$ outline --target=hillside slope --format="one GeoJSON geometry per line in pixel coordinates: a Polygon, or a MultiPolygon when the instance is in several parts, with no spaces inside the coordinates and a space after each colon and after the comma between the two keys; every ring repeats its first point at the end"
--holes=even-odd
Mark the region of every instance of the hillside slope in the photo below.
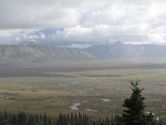
{"type": "Polygon", "coordinates": [[[120,42],[116,42],[118,43],[110,44],[97,45],[90,47],[85,50],[92,55],[98,57],[98,59],[137,59],[141,60],[150,59],[166,59],[166,46],[150,44],[135,45],[129,44],[124,44],[120,42]]]}
{"type": "Polygon", "coordinates": [[[81,50],[68,48],[57,47],[52,45],[36,44],[20,44],[16,45],[0,45],[0,61],[1,63],[12,62],[37,62],[37,63],[41,62],[45,62],[61,60],[86,60],[94,58],[86,52],[81,50]]]}

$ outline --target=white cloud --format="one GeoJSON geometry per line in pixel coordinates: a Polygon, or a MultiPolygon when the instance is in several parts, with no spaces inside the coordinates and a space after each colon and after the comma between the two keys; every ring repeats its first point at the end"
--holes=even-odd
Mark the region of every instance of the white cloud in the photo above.
{"type": "Polygon", "coordinates": [[[90,34],[92,31],[92,29],[87,27],[83,27],[80,25],[78,25],[75,27],[65,29],[65,31],[64,31],[66,36],[74,37],[77,36],[75,37],[84,36],[90,34]]]}
{"type": "Polygon", "coordinates": [[[61,6],[58,2],[48,0],[42,0],[44,1],[39,0],[35,1],[35,0],[10,0],[4,0],[6,1],[1,1],[0,8],[0,16],[1,14],[0,23],[0,28],[3,29],[22,29],[33,28],[50,27],[48,26],[61,27],[72,26],[79,23],[79,20],[80,16],[78,11],[74,8],[70,8],[61,6]]]}
{"type": "Polygon", "coordinates": [[[5,0],[1,1],[0,8],[0,39],[7,37],[15,37],[16,40],[37,39],[47,39],[48,36],[40,31],[41,29],[50,27],[55,29],[59,28],[64,30],[55,31],[52,35],[52,39],[58,40],[85,41],[104,41],[117,40],[131,42],[140,42],[144,43],[148,41],[156,43],[166,43],[166,21],[166,10],[165,8],[166,4],[166,0],[69,0],[5,0]],[[31,29],[35,29],[35,31],[31,32],[26,31],[31,29]],[[40,33],[35,33],[38,29],[40,33]],[[17,33],[18,31],[22,31],[18,34],[17,33]]]}

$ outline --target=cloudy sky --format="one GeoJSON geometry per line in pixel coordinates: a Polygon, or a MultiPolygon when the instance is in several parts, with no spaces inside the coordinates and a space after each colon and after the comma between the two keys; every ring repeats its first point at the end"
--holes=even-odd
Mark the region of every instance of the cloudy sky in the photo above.
{"type": "Polygon", "coordinates": [[[19,42],[33,39],[38,40],[42,40],[46,42],[50,40],[55,41],[76,41],[80,42],[87,41],[85,42],[102,41],[110,42],[117,41],[123,41],[133,43],[147,43],[166,44],[166,4],[166,0],[0,0],[0,43],[15,43],[19,42]]]}

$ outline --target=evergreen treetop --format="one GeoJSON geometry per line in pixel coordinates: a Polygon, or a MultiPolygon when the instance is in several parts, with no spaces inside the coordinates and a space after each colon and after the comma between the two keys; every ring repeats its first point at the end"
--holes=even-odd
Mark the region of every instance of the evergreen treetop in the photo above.
{"type": "Polygon", "coordinates": [[[132,86],[132,93],[130,97],[130,98],[125,99],[123,106],[125,109],[123,110],[122,119],[124,125],[144,125],[145,119],[144,110],[145,106],[144,102],[145,98],[142,95],[142,93],[143,89],[140,89],[139,86],[140,81],[136,80],[137,81],[130,81],[130,83],[132,86]]]}

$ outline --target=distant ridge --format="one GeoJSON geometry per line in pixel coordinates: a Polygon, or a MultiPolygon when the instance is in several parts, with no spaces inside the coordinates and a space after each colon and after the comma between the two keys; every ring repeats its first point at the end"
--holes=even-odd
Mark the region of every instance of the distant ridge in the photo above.
{"type": "Polygon", "coordinates": [[[145,44],[138,45],[128,44],[124,44],[121,42],[115,42],[117,43],[109,44],[105,44],[97,45],[87,48],[86,51],[92,55],[98,57],[98,59],[140,59],[138,60],[143,59],[141,60],[148,59],[166,59],[166,46],[164,45],[145,44]]]}
{"type": "MultiPolygon", "coordinates": [[[[115,59],[122,60],[129,60],[127,61],[136,60],[134,61],[141,60],[166,60],[166,46],[164,45],[144,44],[139,45],[125,44],[118,42],[111,44],[107,43],[107,44],[100,43],[102,44],[93,44],[88,47],[80,47],[85,45],[82,43],[75,49],[73,45],[71,48],[69,43],[68,46],[58,46],[55,44],[43,44],[37,41],[31,40],[32,41],[27,41],[19,44],[11,45],[0,45],[0,63],[6,64],[7,63],[16,63],[20,62],[25,63],[31,62],[29,63],[44,63],[48,62],[65,61],[74,61],[101,60],[117,60],[115,59]]],[[[87,43],[84,44],[87,45],[87,43]]]]}
{"type": "Polygon", "coordinates": [[[37,44],[31,41],[32,42],[23,43],[15,45],[0,45],[0,63],[15,62],[34,62],[38,63],[54,61],[61,60],[87,60],[95,58],[86,52],[82,50],[74,49],[69,48],[57,47],[53,45],[39,44],[37,44]]]}

